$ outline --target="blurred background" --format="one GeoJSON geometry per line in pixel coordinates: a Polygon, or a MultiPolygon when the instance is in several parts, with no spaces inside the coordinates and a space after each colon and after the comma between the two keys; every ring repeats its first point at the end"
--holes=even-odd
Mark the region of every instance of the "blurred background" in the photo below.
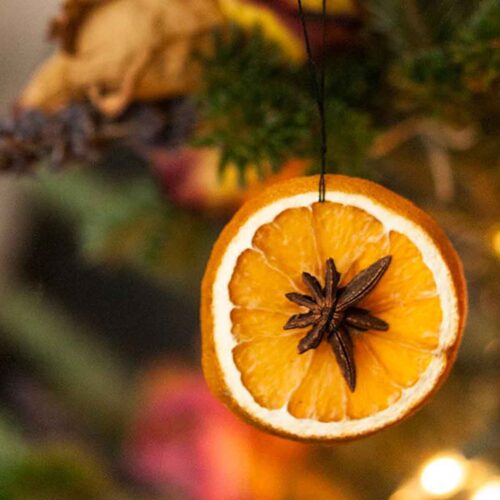
{"type": "Polygon", "coordinates": [[[1,0],[0,5],[0,455],[0,500],[159,499],[415,499],[440,498],[500,500],[500,234],[499,171],[500,8],[496,1],[329,0],[327,47],[320,45],[320,1],[304,0],[316,59],[326,65],[331,170],[374,179],[418,203],[441,222],[464,261],[470,292],[469,321],[457,362],[446,384],[426,407],[396,427],[357,442],[328,447],[298,444],[266,435],[237,419],[209,395],[200,371],[199,286],[210,249],[223,225],[248,196],[273,181],[316,171],[317,123],[294,0],[1,0]]]}

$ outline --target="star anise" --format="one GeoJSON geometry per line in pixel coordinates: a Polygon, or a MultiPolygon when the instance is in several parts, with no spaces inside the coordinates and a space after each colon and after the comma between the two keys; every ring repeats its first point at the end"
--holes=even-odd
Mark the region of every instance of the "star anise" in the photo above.
{"type": "Polygon", "coordinates": [[[317,278],[306,272],[302,273],[302,278],[311,295],[305,295],[293,292],[285,295],[288,299],[298,305],[307,308],[308,312],[292,315],[284,327],[285,330],[312,327],[309,331],[300,341],[298,345],[300,355],[311,349],[317,348],[324,338],[330,343],[342,373],[351,391],[355,391],[356,383],[356,368],[354,360],[353,344],[350,329],[361,331],[375,330],[384,331],[388,330],[389,326],[386,322],[370,314],[367,310],[355,306],[373,290],[389,267],[392,257],[387,256],[382,258],[358,274],[345,287],[339,287],[341,274],[337,272],[333,258],[328,259],[326,265],[325,286],[321,286],[317,278]]]}

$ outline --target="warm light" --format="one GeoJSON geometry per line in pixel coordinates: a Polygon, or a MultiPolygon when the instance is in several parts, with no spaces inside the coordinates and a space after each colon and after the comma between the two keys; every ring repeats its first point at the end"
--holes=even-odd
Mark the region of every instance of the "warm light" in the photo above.
{"type": "Polygon", "coordinates": [[[500,499],[500,477],[499,479],[493,480],[488,482],[483,486],[476,491],[471,500],[496,500],[500,499]]]}
{"type": "Polygon", "coordinates": [[[493,250],[499,258],[500,256],[500,229],[496,229],[492,234],[491,238],[491,242],[493,250]]]}
{"type": "Polygon", "coordinates": [[[452,455],[447,456],[441,456],[431,460],[422,470],[420,478],[420,482],[423,489],[428,493],[434,496],[444,496],[449,495],[457,491],[463,484],[465,477],[465,469],[463,457],[452,455]]]}

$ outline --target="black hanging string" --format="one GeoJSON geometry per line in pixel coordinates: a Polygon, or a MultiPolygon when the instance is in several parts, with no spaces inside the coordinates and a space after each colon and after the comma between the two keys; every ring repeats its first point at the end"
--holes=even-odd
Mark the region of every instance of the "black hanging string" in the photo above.
{"type": "MultiPolygon", "coordinates": [[[[306,50],[313,88],[320,118],[321,136],[321,151],[320,149],[321,165],[319,187],[319,201],[324,203],[326,190],[325,180],[326,170],[327,144],[325,106],[325,67],[324,63],[321,64],[319,72],[319,82],[318,79],[318,69],[314,59],[305,17],[302,0],[298,0],[299,15],[301,22],[304,35],[306,50]]],[[[323,58],[325,54],[326,42],[326,0],[322,0],[322,46],[323,58]]]]}

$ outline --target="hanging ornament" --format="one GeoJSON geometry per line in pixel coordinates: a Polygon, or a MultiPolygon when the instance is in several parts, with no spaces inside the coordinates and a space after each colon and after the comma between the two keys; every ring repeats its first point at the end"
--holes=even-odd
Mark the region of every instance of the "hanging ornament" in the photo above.
{"type": "Polygon", "coordinates": [[[300,0],[299,6],[321,123],[321,176],[301,177],[275,184],[246,203],[225,228],[213,250],[202,285],[203,367],[209,386],[218,397],[247,420],[271,432],[299,440],[329,442],[365,436],[399,422],[427,401],[446,377],[454,361],[462,334],[466,313],[466,287],[460,260],[448,239],[433,219],[406,199],[374,183],[365,180],[326,174],[326,128],[324,108],[325,83],[324,70],[317,76],[300,0]]]}

